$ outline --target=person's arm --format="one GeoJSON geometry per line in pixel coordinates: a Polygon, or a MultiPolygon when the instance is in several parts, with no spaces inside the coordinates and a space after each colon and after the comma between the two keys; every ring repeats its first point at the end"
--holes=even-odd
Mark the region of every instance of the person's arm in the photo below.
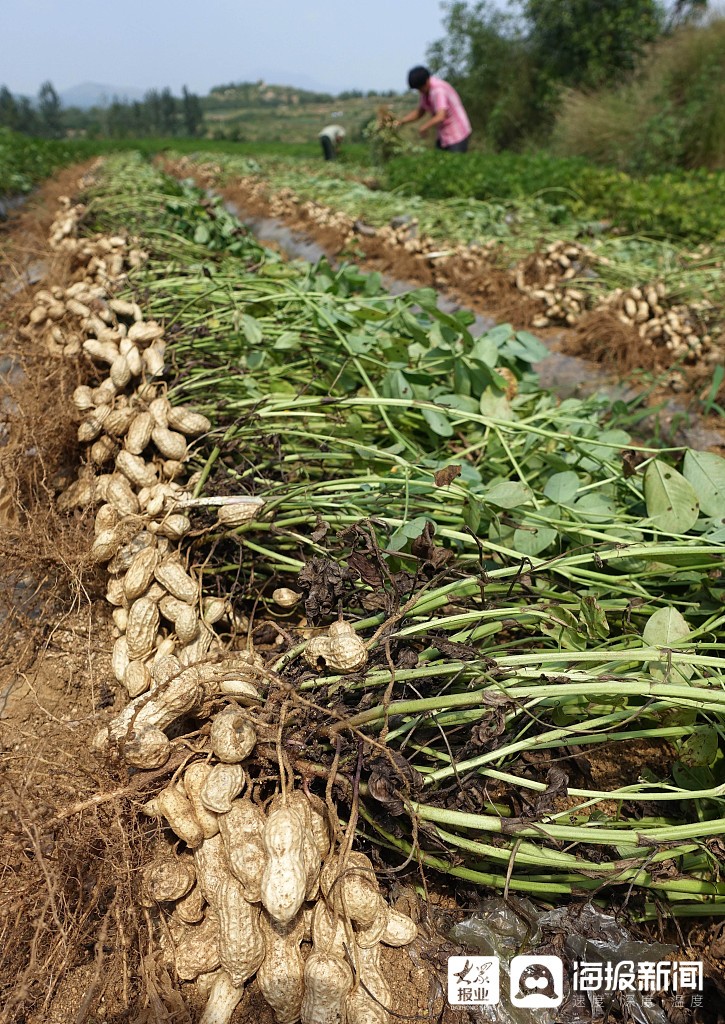
{"type": "Polygon", "coordinates": [[[417,107],[416,109],[405,115],[396,122],[397,127],[406,124],[411,123],[419,119],[425,114],[421,107],[417,107]]]}
{"type": "Polygon", "coordinates": [[[444,108],[437,111],[429,121],[419,127],[418,131],[421,136],[423,136],[431,129],[439,125],[445,120],[447,113],[447,109],[444,108]]]}

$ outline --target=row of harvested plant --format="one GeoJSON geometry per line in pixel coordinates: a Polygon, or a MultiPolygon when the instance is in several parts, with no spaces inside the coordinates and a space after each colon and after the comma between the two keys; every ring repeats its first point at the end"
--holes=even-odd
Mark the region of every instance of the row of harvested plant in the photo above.
{"type": "Polygon", "coordinates": [[[656,265],[647,247],[658,248],[646,239],[639,243],[613,239],[609,247],[575,240],[531,243],[535,253],[518,252],[525,242],[515,234],[506,240],[478,235],[471,223],[471,241],[442,241],[446,231],[469,222],[472,204],[459,203],[448,221],[442,216],[445,204],[441,204],[441,224],[435,220],[435,204],[431,204],[429,229],[437,229],[435,236],[420,229],[417,217],[396,216],[388,223],[364,224],[352,210],[370,208],[381,215],[401,206],[399,197],[368,191],[357,182],[315,180],[323,194],[328,185],[330,201],[311,198],[303,178],[289,169],[261,168],[251,177],[245,162],[226,157],[215,163],[201,163],[184,156],[178,162],[181,169],[209,185],[233,181],[234,171],[242,175],[241,182],[252,204],[263,203],[273,217],[308,223],[312,228],[337,233],[345,250],[354,251],[362,235],[377,238],[393,255],[396,251],[434,269],[437,281],[454,289],[459,285],[455,268],[461,268],[471,282],[478,271],[482,285],[493,267],[505,268],[512,287],[541,308],[532,318],[532,327],[577,326],[589,312],[613,311],[622,324],[652,350],[659,364],[667,366],[678,361],[711,365],[723,361],[721,312],[716,301],[718,262],[707,249],[685,254],[692,267],[693,287],[700,286],[699,294],[682,297],[673,275],[676,267],[684,273],[683,256],[664,247],[656,265]],[[667,284],[661,277],[666,270],[667,284]]]}
{"type": "MultiPolygon", "coordinates": [[[[180,980],[194,982],[208,1002],[201,1021],[210,1024],[228,1020],[253,976],[280,1024],[338,1019],[362,1022],[385,1022],[392,995],[379,967],[379,943],[400,947],[416,938],[416,924],[384,903],[369,858],[338,843],[325,802],[286,783],[284,758],[279,759],[281,789],[264,811],[254,764],[247,764],[257,745],[256,711],[263,701],[255,684],[264,663],[245,652],[224,652],[212,628],[231,611],[224,599],[202,598],[199,581],[185,570],[178,546],[193,524],[183,511],[189,439],[210,430],[209,420],[187,408],[170,405],[164,394],[164,329],[155,321],[144,321],[139,304],[112,297],[130,264],[127,241],[119,235],[108,242],[115,258],[110,274],[95,262],[109,239],[96,235],[90,243],[76,237],[84,206],[64,210],[52,227],[51,245],[69,250],[84,276],[59,295],[39,290],[29,317],[28,335],[56,324],[62,337],[50,336],[67,356],[67,336],[82,337],[81,348],[103,379],[95,386],[79,385],[72,398],[81,419],[77,437],[86,447],[89,468],[58,497],[61,509],[94,504],[96,535],[90,554],[110,574],[107,593],[116,633],[111,669],[132,700],[95,738],[99,752],[116,750],[129,766],[143,771],[162,768],[172,755],[174,726],[187,715],[211,719],[208,740],[142,812],[161,819],[170,830],[168,851],[147,863],[138,899],[154,914],[160,943],[180,980]],[[303,939],[311,944],[304,959],[299,949],[303,939]],[[178,839],[187,852],[174,850],[178,839]]],[[[218,527],[228,530],[255,515],[259,503],[243,498],[218,505],[218,527]]],[[[148,254],[136,248],[134,262],[142,262],[148,254]]],[[[260,729],[273,742],[269,724],[260,729]]]]}
{"type": "Polygon", "coordinates": [[[530,366],[544,354],[537,338],[506,325],[474,338],[469,313],[444,314],[426,289],[394,297],[355,268],[289,264],[259,246],[221,204],[130,156],[107,161],[77,206],[63,210],[53,232],[75,261],[73,293],[39,295],[26,334],[46,341],[60,358],[82,359],[87,381],[73,395],[85,462],[77,480],[57,497],[61,509],[93,507],[97,532],[91,554],[105,573],[115,636],[112,664],[120,698],[95,743],[98,753],[162,780],[143,810],[164,826],[164,842],[150,853],[138,891],[162,956],[207,1002],[204,1024],[228,1020],[252,977],[280,1022],[391,1021],[397,1005],[380,969],[381,946],[416,942],[416,926],[379,891],[385,865],[419,874],[424,887],[433,873],[551,901],[606,890],[613,901],[620,892],[640,915],[722,911],[725,893],[720,877],[724,782],[720,744],[725,699],[722,674],[725,461],[711,454],[637,447],[600,399],[560,401],[540,390],[530,366]]]}

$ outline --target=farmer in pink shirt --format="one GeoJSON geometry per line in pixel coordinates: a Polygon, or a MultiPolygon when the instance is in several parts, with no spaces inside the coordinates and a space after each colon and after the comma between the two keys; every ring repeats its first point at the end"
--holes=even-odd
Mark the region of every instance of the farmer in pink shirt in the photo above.
{"type": "Polygon", "coordinates": [[[423,138],[432,127],[437,129],[437,148],[451,152],[467,152],[471,132],[471,125],[458,93],[449,83],[430,74],[427,68],[417,65],[408,74],[408,86],[420,92],[420,102],[418,108],[403,117],[397,124],[410,123],[431,114],[430,118],[417,129],[423,138]]]}

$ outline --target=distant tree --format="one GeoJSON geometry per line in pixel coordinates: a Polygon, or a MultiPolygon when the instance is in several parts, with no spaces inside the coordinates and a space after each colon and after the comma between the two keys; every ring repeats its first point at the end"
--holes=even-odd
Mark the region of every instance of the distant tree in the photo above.
{"type": "Polygon", "coordinates": [[[46,81],[41,85],[38,95],[38,109],[40,124],[40,130],[43,135],[50,138],[58,138],[62,136],[63,132],[61,118],[61,105],[57,92],[50,81],[46,81]]]}
{"type": "Polygon", "coordinates": [[[135,100],[130,106],[129,115],[129,123],[131,134],[137,137],[143,136],[146,130],[146,115],[144,103],[135,100]]]}
{"type": "Polygon", "coordinates": [[[550,78],[567,86],[592,88],[611,82],[634,69],[646,45],[657,37],[663,29],[662,9],[656,0],[525,0],[524,15],[530,27],[529,39],[535,53],[536,61],[550,78]]]}
{"type": "Polygon", "coordinates": [[[163,89],[160,95],[159,107],[160,111],[160,127],[162,135],[172,135],[176,134],[177,126],[177,102],[168,87],[163,89]]]}
{"type": "Polygon", "coordinates": [[[161,101],[159,92],[156,90],[150,90],[145,93],[143,101],[144,125],[143,134],[157,135],[162,133],[161,101]]]}
{"type": "Polygon", "coordinates": [[[107,111],[107,134],[112,137],[117,138],[124,138],[128,137],[132,134],[131,115],[131,108],[129,104],[122,102],[115,96],[107,111]]]}
{"type": "Polygon", "coordinates": [[[18,126],[18,106],[16,101],[12,94],[5,85],[0,88],[0,126],[16,130],[18,126]]]}
{"type": "Polygon", "coordinates": [[[28,134],[39,134],[40,128],[38,115],[29,98],[23,96],[17,98],[17,119],[16,130],[28,134]]]}
{"type": "Polygon", "coordinates": [[[666,25],[667,30],[671,31],[678,26],[687,22],[697,21],[708,10],[708,0],[675,0],[668,13],[666,25]]]}
{"type": "Polygon", "coordinates": [[[189,136],[194,137],[199,134],[203,123],[203,113],[200,101],[198,96],[188,91],[185,85],[182,92],[182,116],[185,133],[189,136]]]}

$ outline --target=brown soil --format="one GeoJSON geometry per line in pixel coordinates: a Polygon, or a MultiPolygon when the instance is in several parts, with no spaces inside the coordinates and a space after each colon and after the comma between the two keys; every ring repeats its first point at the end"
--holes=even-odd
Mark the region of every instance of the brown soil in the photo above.
{"type": "Polygon", "coordinates": [[[0,1020],[7,1023],[55,1020],[54,1001],[82,971],[87,978],[75,1007],[63,1020],[76,1019],[90,986],[97,990],[102,967],[111,992],[118,988],[128,1004],[131,936],[135,935],[129,873],[138,856],[129,852],[134,829],[127,828],[126,811],[118,802],[96,804],[95,799],[119,783],[89,752],[89,741],[115,698],[108,685],[111,636],[99,578],[88,562],[89,539],[94,533],[89,515],[61,516],[54,509],[54,496],[78,471],[75,425],[69,418],[70,394],[81,378],[79,368],[26,341],[18,331],[37,287],[70,282],[73,272],[66,261],[49,250],[45,239],[60,196],[75,187],[81,169],[74,168],[49,181],[0,234],[3,272],[0,282],[2,356],[13,360],[13,372],[0,378],[5,437],[0,452],[2,538],[0,548],[0,766],[4,796],[0,810],[0,919],[4,923],[0,958],[0,1020]]]}

